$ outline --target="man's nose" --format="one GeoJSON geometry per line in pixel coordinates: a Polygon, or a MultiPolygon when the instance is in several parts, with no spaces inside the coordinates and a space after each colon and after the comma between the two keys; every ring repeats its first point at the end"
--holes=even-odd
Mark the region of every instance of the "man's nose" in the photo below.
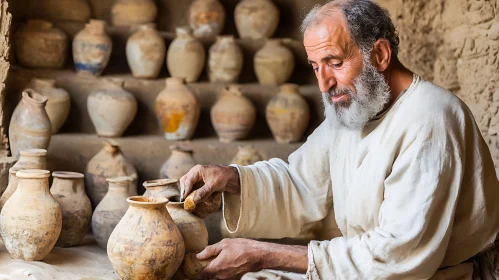
{"type": "Polygon", "coordinates": [[[332,87],[336,84],[336,80],[332,74],[327,71],[326,67],[320,67],[318,70],[317,74],[318,84],[321,91],[321,92],[326,93],[324,92],[329,92],[332,87]]]}

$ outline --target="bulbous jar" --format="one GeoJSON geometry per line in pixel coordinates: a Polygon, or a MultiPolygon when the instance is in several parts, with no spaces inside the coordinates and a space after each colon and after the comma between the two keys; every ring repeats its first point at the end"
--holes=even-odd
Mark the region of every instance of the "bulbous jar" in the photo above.
{"type": "Polygon", "coordinates": [[[236,28],[240,37],[246,39],[260,39],[272,37],[279,23],[280,12],[274,3],[270,0],[243,0],[236,5],[235,12],[235,20],[236,28]]]}
{"type": "Polygon", "coordinates": [[[208,69],[208,76],[210,81],[212,82],[233,83],[238,81],[243,67],[243,53],[231,34],[226,36],[218,36],[216,42],[209,48],[208,69]]]}
{"type": "Polygon", "coordinates": [[[168,158],[162,166],[160,172],[160,178],[164,178],[179,179],[189,171],[193,167],[197,164],[196,163],[192,155],[193,151],[189,149],[186,149],[176,145],[173,145],[169,147],[172,155],[168,158]]]}
{"type": "Polygon", "coordinates": [[[172,77],[184,78],[188,83],[197,81],[203,70],[205,63],[205,50],[201,42],[193,37],[190,28],[186,27],[180,27],[176,29],[176,37],[172,42],[169,47],[166,59],[168,70],[172,77]]]}
{"type": "Polygon", "coordinates": [[[134,26],[144,24],[153,23],[156,18],[158,10],[154,0],[116,0],[113,5],[111,9],[111,18],[113,26],[134,26]]]}
{"type": "Polygon", "coordinates": [[[256,75],[260,84],[267,85],[280,85],[288,81],[294,69],[295,63],[293,54],[289,49],[281,44],[281,40],[277,39],[271,39],[266,42],[263,48],[256,53],[254,59],[254,67],[256,75]]]}
{"type": "Polygon", "coordinates": [[[112,41],[106,32],[106,23],[101,20],[96,20],[92,19],[73,39],[73,58],[76,70],[78,73],[87,74],[98,76],[103,72],[107,65],[112,51],[112,41]]]}
{"type": "Polygon", "coordinates": [[[209,39],[214,40],[217,35],[221,34],[224,26],[225,20],[225,10],[221,4],[218,0],[195,0],[191,5],[189,11],[189,23],[191,27],[196,38],[209,39]]]}
{"type": "Polygon", "coordinates": [[[128,63],[134,77],[141,78],[156,78],[160,72],[164,62],[166,50],[165,42],[156,29],[154,24],[144,24],[139,26],[138,31],[128,38],[126,45],[126,55],[128,63]]]}
{"type": "Polygon", "coordinates": [[[237,153],[231,161],[231,164],[235,164],[243,166],[251,165],[255,163],[256,162],[263,160],[263,159],[253,145],[244,145],[244,146],[240,146],[238,147],[238,151],[237,153]]]}

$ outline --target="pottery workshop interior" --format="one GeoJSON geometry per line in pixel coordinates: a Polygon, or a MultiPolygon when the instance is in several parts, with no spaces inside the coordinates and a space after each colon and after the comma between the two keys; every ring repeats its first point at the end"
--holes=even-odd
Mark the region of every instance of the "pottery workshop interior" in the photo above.
{"type": "MultiPolygon", "coordinates": [[[[499,110],[499,0],[59,0],[0,0],[0,255],[0,280],[97,279],[355,279],[428,279],[443,268],[462,265],[469,257],[459,261],[446,261],[450,250],[443,249],[435,267],[427,268],[425,261],[413,266],[414,271],[395,275],[388,249],[379,254],[347,250],[338,262],[332,252],[322,263],[310,241],[367,232],[363,219],[375,219],[374,226],[385,225],[383,199],[388,199],[389,174],[400,166],[396,162],[384,172],[386,187],[371,195],[381,206],[363,202],[348,204],[355,192],[337,204],[334,182],[327,207],[337,211],[320,218],[338,221],[338,227],[324,222],[304,222],[299,233],[276,232],[272,221],[265,221],[272,228],[255,236],[229,232],[233,208],[240,210],[240,218],[264,215],[294,219],[271,211],[322,211],[314,206],[326,197],[309,189],[322,181],[304,178],[327,177],[337,171],[354,176],[344,182],[376,182],[376,175],[347,172],[359,158],[349,158],[330,170],[321,165],[306,165],[305,160],[318,160],[326,155],[339,162],[334,153],[348,153],[340,144],[323,153],[313,138],[322,135],[328,116],[322,74],[312,46],[307,47],[306,34],[323,22],[317,19],[308,26],[303,22],[314,6],[337,2],[347,11],[369,7],[387,12],[397,34],[398,53],[393,54],[392,41],[377,37],[404,66],[416,77],[404,87],[389,84],[392,94],[399,87],[400,96],[390,101],[400,105],[417,82],[432,83],[447,94],[458,97],[468,117],[466,134],[485,140],[465,142],[463,149],[479,151],[481,156],[457,154],[468,169],[478,166],[474,176],[479,187],[491,180],[498,188],[485,197],[499,196],[499,110]],[[225,238],[246,238],[279,246],[297,245],[305,255],[305,271],[280,265],[247,270],[257,274],[202,274],[212,259],[200,260],[195,255],[225,238]],[[215,166],[210,176],[217,177],[229,168],[238,175],[241,195],[240,208],[224,204],[234,200],[232,190],[219,188],[208,198],[198,201],[195,192],[185,193],[183,177],[196,165],[215,166]],[[273,195],[285,188],[287,179],[291,185],[310,185],[305,190],[273,195]],[[344,211],[369,211],[369,218],[349,217],[339,218],[344,211]],[[306,150],[288,165],[288,157],[304,145],[306,150]],[[264,209],[257,203],[273,204],[275,199],[280,207],[264,209]],[[280,273],[260,272],[261,268],[270,268],[280,273]],[[256,197],[256,185],[266,197],[256,197]],[[468,162],[484,155],[485,162],[468,162]],[[343,228],[340,219],[354,224],[343,228]],[[385,260],[391,268],[376,266],[385,260]],[[294,200],[306,204],[294,207],[294,200]],[[373,274],[360,274],[363,268],[373,274]],[[301,197],[308,194],[313,200],[301,197]]],[[[475,196],[462,203],[482,206],[499,229],[499,215],[475,196]]],[[[385,142],[401,143],[389,128],[370,158],[386,148],[385,142]]],[[[362,170],[370,159],[368,153],[359,161],[354,169],[362,170]]],[[[208,177],[201,178],[189,191],[204,187],[208,177]]],[[[375,120],[387,121],[391,114],[378,113],[375,120]]],[[[462,270],[477,275],[476,263],[462,270]]],[[[417,262],[408,254],[392,259],[417,262]]],[[[383,160],[371,160],[372,168],[381,168],[383,160]]],[[[416,102],[411,107],[433,108],[416,102]]],[[[250,224],[238,219],[237,228],[250,224]]],[[[392,26],[376,18],[378,26],[392,26]]],[[[201,169],[199,179],[212,169],[201,169]]],[[[335,15],[318,12],[317,18],[335,15]]],[[[279,255],[291,264],[296,259],[279,255]]],[[[441,127],[448,131],[452,126],[447,122],[441,127]]],[[[395,158],[406,148],[396,148],[395,158]]],[[[313,216],[305,213],[295,220],[313,216]]],[[[393,111],[391,104],[380,108],[393,111]]],[[[462,279],[451,273],[448,279],[462,279]]]]}

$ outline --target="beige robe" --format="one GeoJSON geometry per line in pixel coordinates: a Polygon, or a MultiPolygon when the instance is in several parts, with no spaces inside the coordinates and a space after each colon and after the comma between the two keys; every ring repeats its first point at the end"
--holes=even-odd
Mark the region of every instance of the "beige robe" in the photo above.
{"type": "Polygon", "coordinates": [[[325,120],[299,149],[288,157],[289,164],[279,158],[259,162],[251,166],[237,166],[240,175],[241,195],[224,194],[224,217],[229,232],[242,234],[252,238],[274,238],[295,237],[320,222],[326,235],[334,233],[336,226],[343,235],[326,241],[311,241],[308,246],[308,279],[471,279],[474,264],[466,261],[493,243],[499,230],[499,185],[491,156],[470,111],[462,101],[449,92],[415,75],[413,83],[382,116],[372,121],[361,130],[335,129],[325,120]]]}

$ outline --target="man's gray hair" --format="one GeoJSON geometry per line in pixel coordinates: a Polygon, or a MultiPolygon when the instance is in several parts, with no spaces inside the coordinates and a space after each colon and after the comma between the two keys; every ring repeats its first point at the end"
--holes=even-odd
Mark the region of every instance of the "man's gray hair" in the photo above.
{"type": "Polygon", "coordinates": [[[336,1],[331,1],[322,6],[317,4],[305,17],[300,28],[303,33],[309,26],[319,24],[323,19],[333,15],[333,11],[340,9],[344,14],[351,36],[364,54],[371,52],[374,43],[378,40],[383,38],[389,41],[393,56],[396,57],[398,53],[399,43],[399,39],[394,25],[389,16],[388,11],[380,6],[372,0],[338,0],[336,1]]]}

